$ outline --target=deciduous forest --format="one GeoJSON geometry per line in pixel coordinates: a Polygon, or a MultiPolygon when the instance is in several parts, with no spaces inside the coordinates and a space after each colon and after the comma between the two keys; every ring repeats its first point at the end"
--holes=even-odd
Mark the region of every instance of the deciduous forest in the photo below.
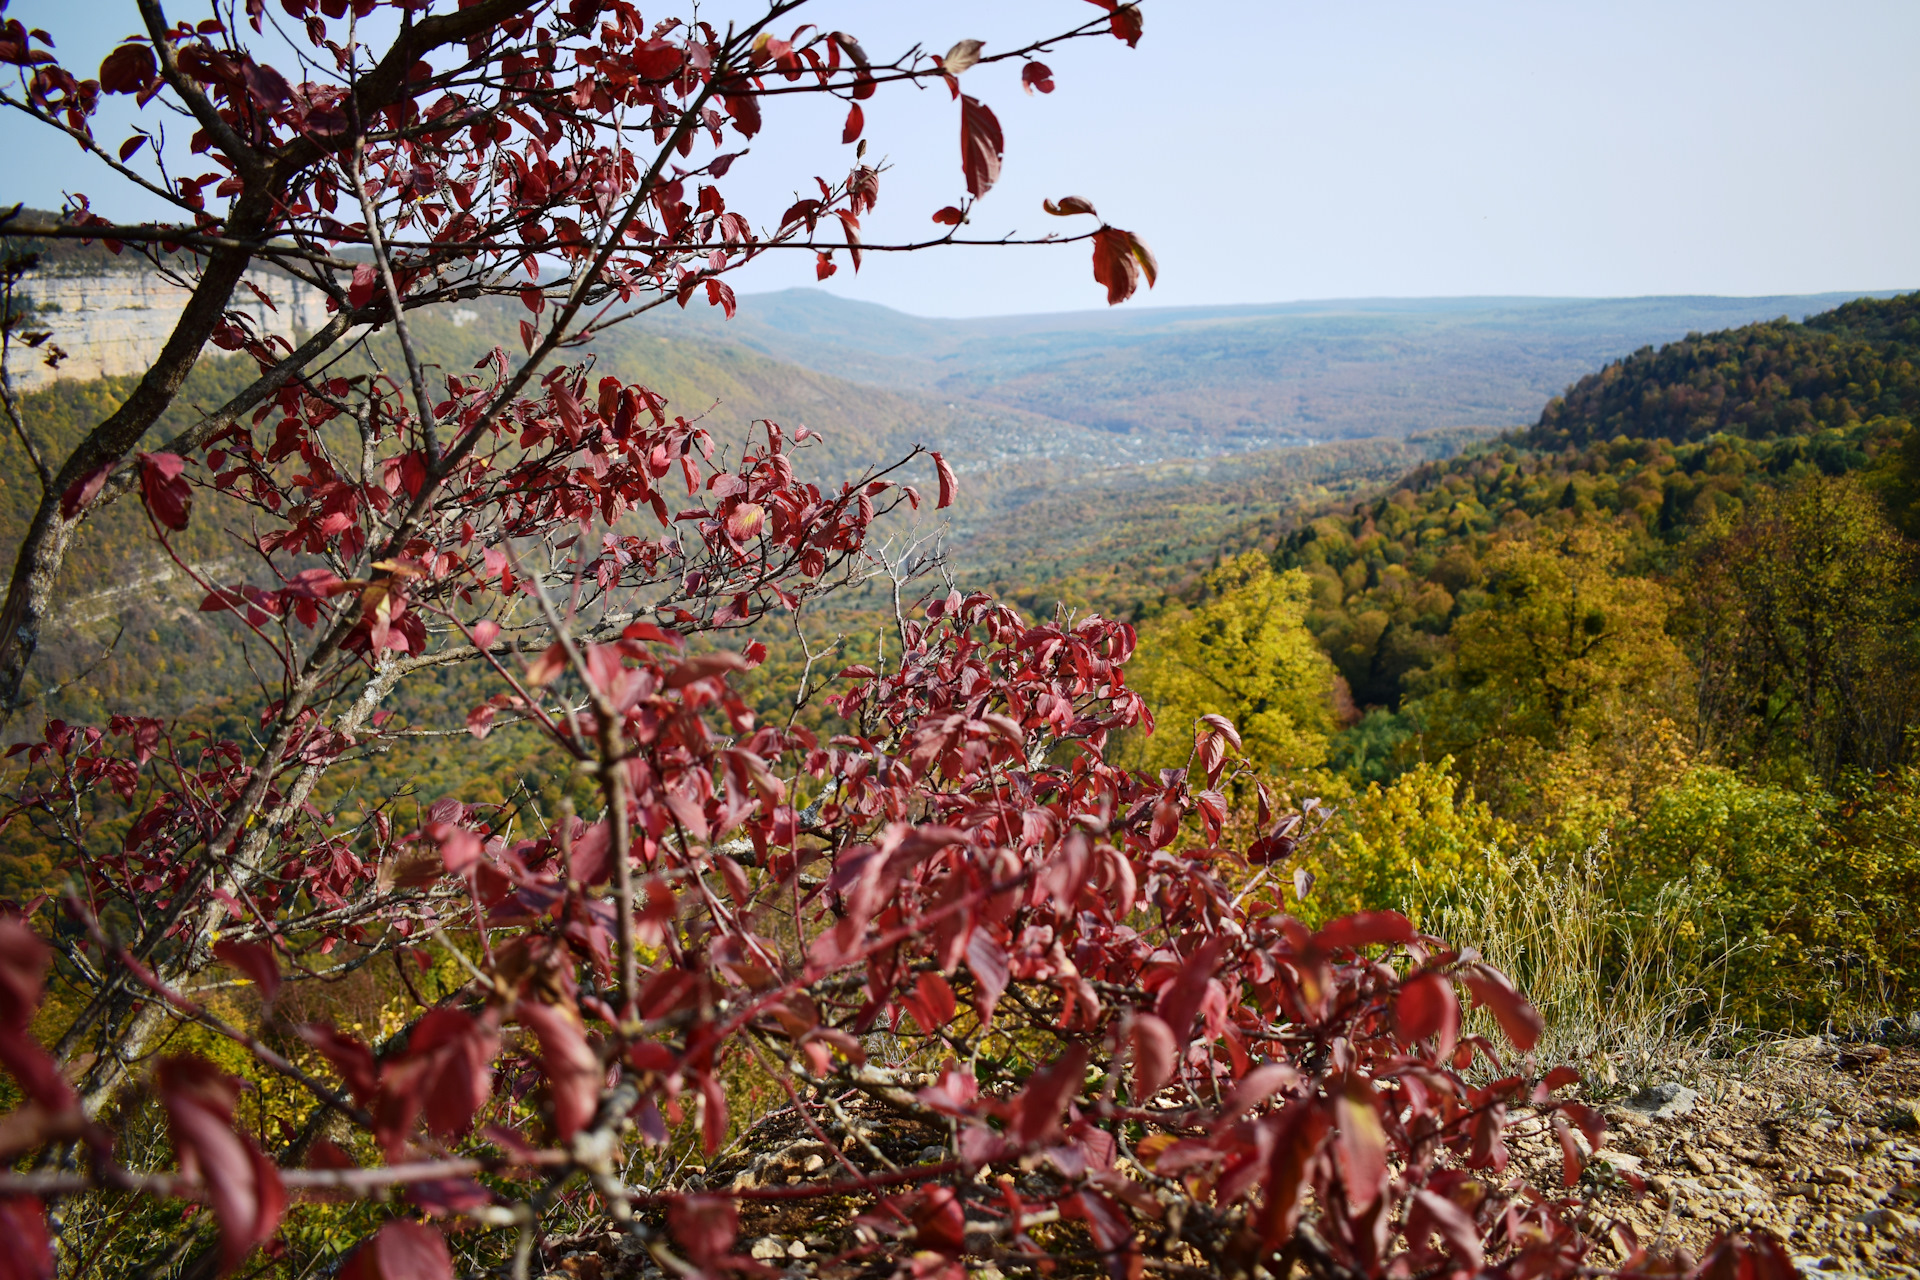
{"type": "Polygon", "coordinates": [[[1100,94],[1043,61],[1071,43],[1123,60],[1169,12],[1115,0],[1051,7],[1026,44],[867,49],[822,0],[774,0],[732,26],[612,0],[247,0],[189,21],[145,0],[117,7],[133,32],[96,68],[63,64],[59,37],[0,15],[1,104],[173,210],[149,222],[80,196],[58,213],[0,209],[0,373],[64,356],[36,319],[35,270],[103,254],[176,282],[188,301],[144,374],[1,391],[0,542],[12,567],[0,630],[0,1157],[0,1277],[708,1277],[1793,1277],[1795,1245],[1752,1217],[1646,1218],[1653,1188],[1609,1125],[1621,1097],[1666,1069],[1789,1035],[1872,1032],[1910,1014],[1920,983],[1919,296],[1883,297],[1646,348],[1582,377],[1519,430],[1457,428],[1100,470],[1050,447],[1038,414],[1075,387],[1027,372],[990,419],[699,339],[737,309],[732,274],[772,254],[801,254],[821,281],[886,254],[980,250],[1090,256],[1089,298],[1119,307],[1159,276],[1149,245],[1077,194],[1049,199],[1030,243],[976,238],[969,217],[1013,160],[990,94],[1100,94]],[[888,185],[865,121],[914,88],[952,104],[952,197],[910,242],[862,236],[888,185]],[[257,331],[230,301],[263,269],[325,295],[327,324],[289,337],[257,331]],[[769,118],[828,99],[844,172],[806,174],[764,141],[769,118]],[[803,194],[778,208],[728,202],[745,165],[776,169],[803,194]],[[129,135],[105,136],[106,100],[139,108],[129,135]],[[191,134],[189,177],[160,124],[191,134]]]}

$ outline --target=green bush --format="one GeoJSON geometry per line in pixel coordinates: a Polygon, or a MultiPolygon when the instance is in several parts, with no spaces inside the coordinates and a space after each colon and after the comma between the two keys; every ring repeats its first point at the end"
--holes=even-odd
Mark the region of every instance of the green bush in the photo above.
{"type": "Polygon", "coordinates": [[[1913,904],[1920,889],[1920,777],[1913,769],[1846,781],[1838,795],[1754,783],[1724,768],[1701,766],[1652,799],[1641,819],[1620,834],[1616,854],[1618,892],[1629,905],[1649,901],[1670,883],[1687,882],[1696,908],[1678,940],[1727,949],[1729,1011],[1760,1025],[1794,1028],[1875,1015],[1908,998],[1917,954],[1913,904]]]}

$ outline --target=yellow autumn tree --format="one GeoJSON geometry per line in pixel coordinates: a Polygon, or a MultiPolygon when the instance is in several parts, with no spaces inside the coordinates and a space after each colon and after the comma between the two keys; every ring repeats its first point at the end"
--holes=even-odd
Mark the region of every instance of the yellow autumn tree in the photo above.
{"type": "Polygon", "coordinates": [[[1300,569],[1276,574],[1265,555],[1251,551],[1225,563],[1207,576],[1200,602],[1153,620],[1141,630],[1139,655],[1129,669],[1129,680],[1145,694],[1157,722],[1156,733],[1133,744],[1135,763],[1148,767],[1180,766],[1193,748],[1193,724],[1204,714],[1223,714],[1239,729],[1248,756],[1266,771],[1280,772],[1318,766],[1325,761],[1328,734],[1332,731],[1332,668],[1304,624],[1312,586],[1300,569]]]}
{"type": "Polygon", "coordinates": [[[1684,769],[1692,730],[1693,677],[1684,653],[1667,631],[1674,595],[1658,582],[1622,572],[1625,541],[1616,531],[1580,526],[1498,546],[1486,559],[1486,601],[1454,624],[1450,679],[1415,709],[1428,726],[1427,750],[1457,756],[1463,776],[1504,815],[1556,827],[1574,810],[1594,809],[1589,835],[1613,819],[1600,811],[1630,808],[1684,769]]]}

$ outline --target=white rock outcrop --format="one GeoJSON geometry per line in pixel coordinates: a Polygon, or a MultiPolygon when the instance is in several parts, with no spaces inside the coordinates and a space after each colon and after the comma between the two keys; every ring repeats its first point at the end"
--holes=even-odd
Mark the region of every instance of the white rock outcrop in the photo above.
{"type": "MultiPolygon", "coordinates": [[[[150,269],[95,269],[78,271],[56,267],[35,272],[25,283],[25,291],[37,311],[28,328],[53,332],[52,342],[68,353],[57,369],[47,367],[41,350],[15,349],[8,368],[17,389],[33,390],[59,379],[83,380],[144,372],[163,347],[187,301],[188,292],[150,269]]],[[[289,277],[266,271],[251,271],[246,277],[272,301],[271,308],[243,284],[236,289],[228,307],[246,317],[257,331],[298,340],[327,323],[325,297],[319,291],[289,277]]],[[[209,344],[205,354],[218,358],[230,355],[209,344]]]]}

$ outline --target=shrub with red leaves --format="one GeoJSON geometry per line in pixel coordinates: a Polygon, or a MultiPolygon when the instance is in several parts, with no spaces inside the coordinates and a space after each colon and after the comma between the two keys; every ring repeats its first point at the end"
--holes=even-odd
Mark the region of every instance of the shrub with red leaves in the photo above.
{"type": "MultiPolygon", "coordinates": [[[[1189,768],[1143,777],[1108,759],[1112,736],[1152,724],[1126,677],[1132,628],[1097,616],[1033,622],[987,596],[931,587],[874,537],[878,523],[955,501],[956,470],[926,451],[833,487],[804,478],[805,431],[763,422],[736,456],[647,387],[553,360],[595,329],[659,304],[735,306],[725,273],[773,250],[873,252],[857,235],[880,178],[862,159],[759,231],[720,194],[738,150],[789,93],[846,99],[842,141],[853,144],[882,85],[942,83],[957,103],[968,202],[997,181],[1005,142],[993,111],[958,78],[1002,61],[1047,93],[1054,74],[1030,55],[1073,39],[1140,40],[1141,8],[1106,1],[1070,30],[1002,53],[973,40],[879,64],[845,31],[787,27],[791,3],[724,33],[703,22],[646,22],[626,0],[395,2],[396,21],[365,24],[375,0],[282,0],[310,55],[297,85],[219,19],[169,27],[156,5],[92,80],[62,69],[39,32],[0,32],[9,61],[33,68],[28,110],[87,142],[102,92],[185,111],[219,172],[149,181],[182,215],[167,226],[116,225],[85,208],[43,233],[192,252],[195,293],[155,371],[49,475],[0,620],[0,693],[15,697],[74,528],[121,495],[145,503],[155,543],[199,584],[207,617],[245,631],[279,681],[246,741],[210,739],[141,713],[94,727],[53,722],[17,748],[8,813],[63,853],[68,892],[0,919],[0,1058],[25,1100],[0,1122],[0,1205],[9,1233],[0,1276],[53,1273],[52,1202],[101,1192],[202,1202],[217,1225],[196,1268],[231,1271],[261,1248],[287,1256],[280,1223],[305,1200],[378,1202],[341,1275],[432,1280],[464,1257],[528,1272],[558,1219],[597,1215],[652,1264],[683,1277],[766,1274],[741,1233],[774,1205],[817,1203],[846,1229],[797,1265],[829,1275],[961,1276],[978,1259],[1045,1273],[1575,1276],[1603,1265],[1573,1189],[1602,1122],[1529,1060],[1541,1019],[1500,973],[1387,913],[1303,926],[1273,886],[1308,824],[1267,810],[1248,849],[1223,844],[1241,763],[1234,725],[1204,716],[1189,768]],[[367,750],[408,748],[381,706],[407,678],[465,663],[494,688],[454,733],[535,735],[598,791],[595,813],[523,825],[503,806],[326,790],[331,773],[367,750]],[[892,662],[795,675],[794,706],[827,692],[830,732],[761,721],[741,689],[768,652],[735,633],[875,578],[892,589],[892,662]],[[410,311],[480,295],[521,307],[524,359],[497,348],[473,370],[428,371],[408,335],[410,311]],[[335,319],[299,346],[252,332],[228,299],[251,263],[270,261],[326,290],[335,319]],[[769,1095],[819,1145],[814,1165],[778,1187],[693,1173],[757,1121],[769,1095]],[[251,357],[260,379],[163,449],[132,453],[208,341],[251,357]],[[309,997],[387,960],[413,1012],[382,1040],[318,1020],[309,997]],[[181,530],[237,503],[261,572],[242,582],[207,582],[174,545],[181,530]],[[302,1100],[277,1132],[248,1126],[244,1081],[189,1053],[154,1053],[187,1023],[302,1100]],[[1502,1130],[1515,1104],[1547,1111],[1566,1156],[1561,1189],[1532,1188],[1510,1168],[1502,1130]],[[150,1168],[103,1118],[145,1090],[171,1149],[150,1168]],[[845,1120],[848,1106],[881,1107],[935,1140],[900,1160],[845,1120]],[[262,997],[243,1025],[197,998],[223,965],[262,997]],[[53,953],[68,1000],[51,1048],[32,1032],[53,953]],[[370,331],[391,334],[401,359],[346,377],[370,331]],[[1486,1008],[1507,1043],[1464,1033],[1462,997],[1486,1008]],[[424,998],[413,982],[438,959],[461,976],[424,998]],[[349,42],[394,31],[384,52],[349,42]]],[[[1139,237],[1104,225],[1082,236],[1115,303],[1158,269],[1139,237]]],[[[1784,1275],[1777,1247],[1736,1239],[1703,1264],[1712,1275],[1784,1275]]],[[[1626,1241],[1627,1267],[1649,1275],[1688,1271],[1626,1241]]],[[[966,203],[934,214],[954,242],[966,203]]]]}

